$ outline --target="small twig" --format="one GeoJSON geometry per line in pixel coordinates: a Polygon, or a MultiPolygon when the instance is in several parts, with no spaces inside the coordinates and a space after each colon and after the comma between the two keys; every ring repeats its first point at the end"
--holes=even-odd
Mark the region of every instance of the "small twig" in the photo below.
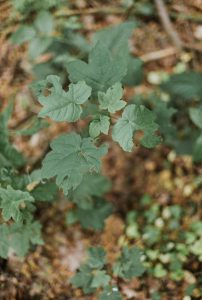
{"type": "Polygon", "coordinates": [[[194,50],[198,52],[202,52],[202,46],[198,44],[199,45],[195,44],[190,45],[192,44],[190,44],[182,43],[182,46],[186,49],[190,50],[194,50]]]}
{"type": "Polygon", "coordinates": [[[168,47],[170,48],[163,49],[156,51],[144,54],[139,58],[145,63],[152,61],[158,60],[166,57],[178,54],[180,52],[173,47],[168,47]]]}
{"type": "Polygon", "coordinates": [[[90,8],[79,10],[63,9],[56,12],[55,15],[57,17],[66,17],[83,15],[98,14],[123,14],[127,12],[127,10],[120,7],[98,7],[94,8],[90,8]]]}
{"type": "Polygon", "coordinates": [[[163,27],[173,43],[178,50],[182,50],[182,44],[181,40],[172,23],[170,19],[165,5],[163,1],[161,0],[154,0],[158,13],[160,19],[163,27]]]}
{"type": "MultiPolygon", "coordinates": [[[[187,19],[184,23],[185,30],[187,31],[187,34],[189,38],[189,44],[194,45],[195,40],[193,34],[190,23],[189,19],[188,21],[187,19]]],[[[194,69],[197,69],[198,65],[196,53],[194,52],[196,52],[194,48],[191,48],[192,57],[192,59],[193,57],[192,62],[194,69]]],[[[185,7],[185,5],[184,0],[181,0],[181,5],[185,7]]]]}

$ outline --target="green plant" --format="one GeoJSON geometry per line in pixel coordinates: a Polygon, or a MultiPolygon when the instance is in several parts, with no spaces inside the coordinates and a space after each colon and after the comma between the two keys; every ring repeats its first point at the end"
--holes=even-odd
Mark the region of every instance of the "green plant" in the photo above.
{"type": "MultiPolygon", "coordinates": [[[[11,36],[11,41],[19,45],[28,42],[28,53],[33,64],[33,71],[36,77],[41,80],[33,83],[32,88],[38,101],[41,105],[40,118],[48,118],[54,121],[72,123],[83,120],[86,126],[85,130],[77,130],[60,135],[50,143],[51,152],[47,153],[40,170],[34,170],[29,176],[25,172],[25,158],[11,145],[9,134],[30,135],[46,126],[49,122],[34,119],[33,126],[22,131],[9,131],[7,125],[13,107],[9,106],[0,116],[0,207],[1,211],[0,224],[0,257],[7,258],[11,250],[20,256],[24,256],[32,245],[43,244],[40,234],[41,225],[33,218],[39,202],[53,202],[58,189],[62,190],[67,200],[73,204],[66,216],[66,222],[68,226],[78,221],[85,229],[101,230],[104,226],[105,220],[113,210],[112,204],[105,200],[104,196],[110,189],[110,181],[101,174],[103,157],[107,154],[108,146],[105,141],[109,140],[119,144],[124,151],[132,152],[137,147],[153,148],[163,141],[178,152],[192,154],[195,162],[201,162],[201,108],[199,102],[201,98],[201,72],[187,72],[163,76],[163,81],[152,93],[145,95],[137,95],[128,101],[124,94],[125,87],[141,84],[143,77],[143,62],[129,53],[128,40],[132,33],[133,29],[137,27],[137,22],[128,21],[116,26],[99,31],[94,34],[91,45],[77,30],[80,25],[75,18],[63,24],[54,19],[51,13],[46,11],[56,7],[61,1],[29,1],[29,5],[23,1],[13,1],[19,11],[28,16],[34,11],[34,19],[32,23],[26,19],[25,23],[11,36]],[[38,56],[46,53],[52,54],[45,63],[37,63],[38,56]]],[[[181,220],[182,210],[178,205],[168,207],[166,212],[158,203],[153,203],[148,195],[141,199],[142,212],[130,212],[127,217],[126,235],[130,242],[141,238],[144,249],[144,268],[141,262],[141,252],[137,248],[129,247],[123,248],[120,256],[112,268],[105,260],[105,251],[101,248],[90,248],[89,257],[72,280],[73,285],[82,288],[85,293],[90,293],[102,288],[100,299],[121,299],[121,295],[110,275],[126,280],[141,275],[146,266],[148,273],[159,279],[167,276],[176,281],[182,280],[184,273],[183,267],[189,255],[193,254],[201,261],[201,235],[198,230],[201,224],[191,227],[185,235],[179,235],[179,240],[175,244],[170,234],[179,228],[181,220]],[[162,233],[166,227],[166,236],[162,233]]],[[[151,14],[152,5],[147,11],[147,1],[145,6],[139,6],[142,14],[151,14]]],[[[158,292],[153,298],[159,299],[158,292]]]]}
{"type": "MultiPolygon", "coordinates": [[[[119,26],[119,30],[113,28],[97,34],[96,39],[100,38],[90,52],[88,63],[80,60],[71,61],[67,66],[69,77],[72,82],[69,86],[69,90],[65,91],[60,82],[60,77],[53,75],[49,75],[46,79],[34,84],[33,88],[38,100],[43,106],[39,114],[40,117],[48,117],[58,122],[65,121],[70,122],[74,122],[82,118],[86,120],[90,137],[84,137],[83,133],[79,134],[75,133],[64,134],[55,139],[51,144],[52,151],[46,156],[42,163],[42,168],[41,175],[43,179],[56,178],[56,183],[73,202],[77,204],[78,208],[75,212],[67,215],[67,222],[71,223],[79,219],[84,227],[93,227],[99,229],[103,226],[103,218],[107,217],[111,210],[111,205],[100,200],[91,200],[87,205],[85,197],[80,201],[75,200],[81,190],[83,194],[83,187],[89,185],[93,177],[100,179],[95,181],[96,187],[96,191],[99,191],[100,180],[104,180],[101,175],[95,175],[100,172],[101,164],[101,159],[107,152],[107,145],[99,145],[99,136],[101,133],[108,134],[110,126],[112,129],[112,137],[114,141],[119,143],[122,148],[127,151],[132,151],[134,145],[133,140],[133,135],[139,132],[144,132],[143,137],[136,138],[136,143],[140,143],[144,146],[149,148],[153,147],[160,142],[160,138],[157,134],[158,125],[155,122],[155,116],[151,111],[142,105],[133,104],[126,106],[126,102],[122,100],[123,94],[122,86],[120,81],[124,79],[127,73],[128,60],[130,59],[129,52],[127,48],[127,41],[132,29],[132,23],[127,23],[119,26]],[[113,114],[123,109],[122,117],[113,126],[113,114]],[[116,43],[110,44],[109,35],[111,31],[116,43]],[[105,36],[109,44],[109,49],[102,42],[105,36]],[[125,35],[122,35],[123,29],[127,29],[125,35]],[[93,217],[86,220],[87,214],[93,217]],[[127,55],[121,56],[124,50],[127,55]]],[[[93,195],[93,189],[87,188],[88,193],[87,196],[101,196],[101,193],[93,195]]],[[[108,191],[105,188],[103,192],[108,191]]]]}
{"type": "Polygon", "coordinates": [[[53,8],[55,8],[61,5],[62,4],[64,4],[64,0],[46,0],[42,1],[38,0],[12,0],[12,3],[15,10],[27,17],[30,13],[35,12],[37,12],[41,10],[49,10],[53,8]]]}
{"type": "Polygon", "coordinates": [[[201,258],[201,221],[191,222],[185,232],[180,231],[187,216],[191,217],[188,207],[182,207],[178,205],[171,205],[165,206],[157,204],[149,195],[144,195],[140,200],[140,205],[139,210],[129,212],[126,221],[127,224],[125,232],[128,242],[128,244],[133,245],[133,241],[138,240],[143,245],[144,253],[144,265],[147,272],[155,278],[169,278],[177,282],[183,280],[189,270],[188,262],[194,253],[196,259],[200,264],[201,258]]]}
{"type": "MultiPolygon", "coordinates": [[[[88,258],[84,265],[83,263],[76,275],[71,279],[71,283],[78,288],[82,288],[85,294],[93,293],[98,289],[102,288],[103,290],[99,297],[100,300],[105,299],[111,299],[109,300],[118,299],[122,299],[121,295],[118,289],[118,287],[110,285],[111,280],[112,280],[111,276],[112,270],[110,270],[110,267],[106,260],[105,256],[106,254],[103,248],[99,247],[94,248],[89,248],[88,253],[88,258]]],[[[142,275],[144,271],[144,268],[141,262],[141,251],[134,247],[132,248],[124,247],[120,256],[115,263],[113,267],[113,273],[115,277],[119,277],[125,279],[131,279],[134,277],[138,277],[142,275]]]]}
{"type": "Polygon", "coordinates": [[[12,35],[11,40],[14,44],[20,45],[24,43],[29,41],[29,49],[28,51],[30,59],[34,59],[46,51],[49,47],[53,40],[52,36],[51,35],[53,31],[54,26],[53,19],[51,14],[45,11],[40,11],[36,17],[32,25],[23,25],[18,28],[16,32],[12,35]]]}
{"type": "Polygon", "coordinates": [[[55,183],[41,182],[38,176],[36,176],[36,172],[30,175],[24,174],[20,171],[23,167],[26,161],[20,153],[16,149],[11,146],[9,138],[9,131],[7,125],[12,112],[12,105],[9,105],[0,115],[0,141],[1,146],[0,157],[0,207],[1,211],[0,222],[0,230],[1,234],[0,243],[0,256],[4,258],[8,257],[10,251],[14,251],[19,256],[25,256],[32,245],[41,244],[43,243],[41,236],[41,226],[39,222],[34,220],[34,214],[38,201],[53,201],[56,195],[57,189],[55,183]]]}

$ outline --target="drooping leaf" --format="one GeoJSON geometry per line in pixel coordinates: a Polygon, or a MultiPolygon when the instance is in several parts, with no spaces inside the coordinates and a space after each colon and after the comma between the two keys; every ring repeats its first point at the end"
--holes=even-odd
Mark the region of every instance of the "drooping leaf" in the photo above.
{"type": "Polygon", "coordinates": [[[88,64],[86,62],[79,60],[74,61],[69,63],[67,69],[68,69],[69,77],[72,82],[77,82],[83,80],[90,86],[93,88],[93,93],[96,97],[98,91],[106,91],[110,87],[117,82],[121,82],[122,78],[126,75],[127,67],[124,59],[113,57],[110,52],[105,45],[100,42],[99,41],[91,51],[89,55],[89,59],[88,64]]]}
{"type": "Polygon", "coordinates": [[[186,73],[176,74],[172,75],[169,80],[161,85],[161,88],[166,92],[170,94],[174,97],[184,98],[182,99],[188,100],[193,98],[200,99],[202,98],[202,83],[201,85],[202,79],[202,73],[196,72],[184,72],[186,73]]]}
{"type": "Polygon", "coordinates": [[[154,133],[157,131],[158,127],[157,123],[155,123],[155,116],[152,111],[141,105],[130,104],[125,108],[121,118],[117,122],[113,128],[112,134],[113,140],[119,143],[122,148],[126,151],[132,151],[134,145],[133,142],[133,136],[136,131],[143,131],[144,135],[141,141],[142,145],[148,148],[152,148],[160,142],[160,138],[154,133]]]}
{"type": "Polygon", "coordinates": [[[122,83],[116,83],[105,92],[107,93],[102,92],[98,92],[98,97],[99,105],[100,109],[108,110],[110,113],[114,113],[119,110],[123,108],[126,104],[126,102],[122,100],[121,99],[123,95],[123,90],[121,84],[122,83]]]}
{"type": "Polygon", "coordinates": [[[99,174],[93,173],[95,174],[87,174],[83,177],[82,181],[78,187],[70,193],[70,199],[80,207],[80,208],[85,209],[89,209],[93,208],[93,197],[100,197],[109,190],[110,186],[111,186],[109,180],[105,177],[99,174]]]}
{"type": "Polygon", "coordinates": [[[58,189],[55,183],[50,181],[49,182],[43,183],[41,183],[35,187],[31,193],[35,200],[45,202],[50,202],[54,201],[57,194],[57,191],[58,189]]]}
{"type": "Polygon", "coordinates": [[[76,133],[62,135],[55,139],[51,144],[52,151],[49,153],[47,155],[43,161],[42,174],[42,178],[47,178],[56,177],[56,184],[63,189],[63,190],[66,195],[71,188],[75,189],[81,182],[85,174],[91,172],[98,172],[100,169],[100,160],[103,155],[107,152],[106,146],[96,147],[92,142],[90,138],[82,138],[76,133]]]}
{"type": "Polygon", "coordinates": [[[60,78],[57,76],[51,75],[46,78],[46,84],[50,84],[53,86],[49,90],[51,95],[45,96],[42,94],[38,96],[38,101],[44,106],[38,115],[41,117],[49,116],[51,118],[56,121],[66,121],[73,122],[79,119],[80,115],[81,115],[82,111],[81,105],[88,100],[91,94],[91,88],[83,81],[79,82],[76,84],[70,84],[68,92],[65,92],[62,87],[60,82],[60,78]]]}
{"type": "Polygon", "coordinates": [[[15,222],[22,223],[22,221],[30,218],[30,211],[34,211],[34,207],[32,203],[34,202],[34,198],[27,192],[23,192],[19,190],[14,190],[10,185],[6,188],[8,189],[0,188],[0,207],[2,210],[2,215],[4,220],[7,221],[11,219],[13,219],[15,222]]]}
{"type": "Polygon", "coordinates": [[[175,113],[176,113],[176,109],[172,107],[168,107],[168,104],[160,100],[156,100],[158,101],[155,101],[155,105],[153,111],[156,115],[156,120],[159,126],[160,133],[161,132],[164,136],[166,140],[169,136],[172,136],[176,134],[176,129],[172,122],[172,118],[175,113]]]}
{"type": "Polygon", "coordinates": [[[202,107],[197,107],[199,108],[190,108],[189,110],[189,114],[192,121],[198,128],[202,129],[202,107]]]}
{"type": "Polygon", "coordinates": [[[130,57],[129,59],[128,66],[128,70],[126,75],[123,80],[123,84],[127,86],[136,86],[142,83],[143,77],[143,62],[142,60],[138,58],[130,57]]]}
{"type": "Polygon", "coordinates": [[[141,257],[142,253],[138,248],[134,247],[130,248],[126,247],[124,247],[122,251],[121,255],[113,267],[114,274],[122,278],[128,279],[132,279],[133,277],[137,277],[141,276],[144,272],[145,270],[143,265],[141,261],[141,257]]]}
{"type": "Polygon", "coordinates": [[[194,145],[193,150],[193,159],[195,162],[199,162],[202,161],[202,135],[200,135],[197,139],[194,145]]]}
{"type": "Polygon", "coordinates": [[[110,125],[110,118],[107,116],[103,115],[99,115],[97,118],[92,121],[91,122],[89,126],[89,133],[92,138],[95,138],[100,135],[100,133],[108,134],[109,129],[110,125]]]}

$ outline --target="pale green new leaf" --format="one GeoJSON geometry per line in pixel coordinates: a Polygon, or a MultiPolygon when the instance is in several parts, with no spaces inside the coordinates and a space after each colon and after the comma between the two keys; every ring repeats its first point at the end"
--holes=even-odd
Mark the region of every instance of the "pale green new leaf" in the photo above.
{"type": "Polygon", "coordinates": [[[123,90],[121,84],[122,83],[116,83],[105,92],[107,93],[102,92],[98,92],[98,99],[100,106],[99,104],[100,109],[108,110],[110,113],[114,113],[117,111],[122,109],[126,104],[126,102],[122,100],[121,99],[123,95],[123,90]]]}
{"type": "Polygon", "coordinates": [[[34,207],[32,203],[34,202],[34,198],[27,192],[23,192],[19,190],[14,190],[10,185],[6,188],[8,189],[0,188],[0,207],[2,210],[2,215],[4,220],[7,221],[11,219],[12,219],[16,222],[17,222],[21,223],[22,221],[30,218],[30,211],[34,211],[34,207]]]}
{"type": "Polygon", "coordinates": [[[133,135],[138,131],[142,131],[144,134],[143,138],[140,140],[142,145],[148,148],[152,148],[160,142],[160,138],[154,133],[157,131],[158,127],[157,123],[155,123],[155,116],[152,111],[141,105],[132,104],[127,106],[124,110],[121,118],[117,122],[113,128],[112,134],[113,140],[119,143],[122,148],[126,151],[132,151],[134,145],[133,140],[133,135]]]}
{"type": "Polygon", "coordinates": [[[81,138],[81,136],[75,133],[61,135],[51,143],[52,152],[48,153],[43,161],[42,174],[42,178],[47,178],[56,177],[56,184],[63,189],[63,190],[66,195],[71,188],[75,189],[81,182],[86,173],[93,172],[99,172],[101,165],[100,159],[107,151],[107,146],[96,147],[93,143],[90,138],[81,138]]]}
{"type": "Polygon", "coordinates": [[[69,77],[72,82],[77,82],[83,79],[88,85],[92,87],[94,96],[97,96],[97,91],[105,91],[114,84],[121,81],[126,74],[127,70],[127,65],[124,60],[121,60],[120,57],[113,57],[109,50],[103,43],[99,42],[95,45],[95,47],[90,51],[88,63],[80,60],[76,60],[69,63],[67,69],[68,69],[69,77]]]}
{"type": "Polygon", "coordinates": [[[62,87],[60,82],[60,78],[57,76],[51,75],[46,78],[46,84],[50,84],[53,86],[49,90],[51,95],[45,96],[43,94],[39,95],[38,100],[44,107],[42,109],[39,114],[40,117],[44,117],[47,116],[51,118],[56,121],[66,121],[73,122],[79,119],[82,112],[81,104],[85,103],[91,95],[91,88],[83,81],[79,82],[75,84],[70,84],[68,92],[65,92],[62,87]]]}
{"type": "Polygon", "coordinates": [[[99,117],[91,122],[89,126],[89,133],[92,138],[95,138],[100,135],[100,133],[108,134],[109,129],[110,125],[110,118],[108,116],[100,115],[99,116],[99,117]]]}

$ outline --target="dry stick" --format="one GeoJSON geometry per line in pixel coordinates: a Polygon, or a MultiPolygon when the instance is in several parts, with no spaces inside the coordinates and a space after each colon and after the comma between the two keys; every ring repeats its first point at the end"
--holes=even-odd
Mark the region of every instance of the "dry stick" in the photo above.
{"type": "MultiPolygon", "coordinates": [[[[185,20],[187,21],[183,23],[185,24],[184,26],[190,39],[191,45],[194,45],[194,39],[192,30],[190,25],[190,21],[189,20],[185,20]]],[[[198,70],[197,69],[199,64],[197,60],[197,57],[196,52],[194,48],[191,49],[192,57],[192,62],[194,69],[198,70]]],[[[184,0],[181,0],[182,5],[185,6],[184,0]]]]}
{"type": "Polygon", "coordinates": [[[79,10],[63,9],[56,12],[55,15],[57,17],[68,17],[77,15],[77,16],[81,15],[98,14],[122,14],[126,13],[126,9],[122,9],[121,7],[111,7],[107,6],[109,7],[91,8],[90,8],[79,10]]]}
{"type": "Polygon", "coordinates": [[[170,56],[178,54],[178,50],[177,49],[173,47],[168,47],[170,48],[163,49],[156,51],[144,54],[139,58],[145,63],[147,63],[151,61],[157,60],[170,56]]]}
{"type": "Polygon", "coordinates": [[[183,47],[182,42],[172,23],[170,19],[165,5],[162,0],[154,0],[158,13],[159,17],[164,28],[166,32],[175,46],[178,50],[182,50],[183,47]]]}

